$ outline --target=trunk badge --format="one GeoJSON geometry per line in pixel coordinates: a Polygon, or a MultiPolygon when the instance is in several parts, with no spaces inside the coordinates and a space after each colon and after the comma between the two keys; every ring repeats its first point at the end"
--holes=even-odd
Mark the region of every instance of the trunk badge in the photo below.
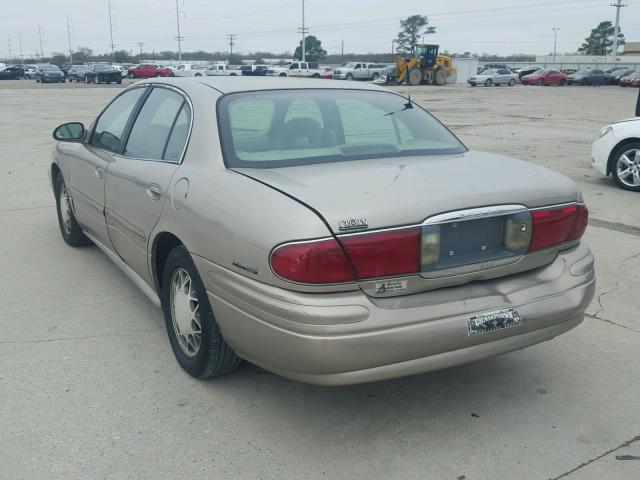
{"type": "Polygon", "coordinates": [[[351,218],[349,219],[341,220],[338,225],[340,231],[362,229],[368,228],[368,221],[364,218],[351,218]]]}

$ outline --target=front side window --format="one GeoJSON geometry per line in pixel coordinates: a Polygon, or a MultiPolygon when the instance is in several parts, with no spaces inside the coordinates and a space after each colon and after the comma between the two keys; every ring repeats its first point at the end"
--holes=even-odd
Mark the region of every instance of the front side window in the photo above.
{"type": "Polygon", "coordinates": [[[125,156],[144,159],[161,160],[172,128],[185,100],[181,95],[171,90],[164,88],[154,88],[146,100],[135,121],[124,151],[125,156]]]}
{"type": "Polygon", "coordinates": [[[131,114],[138,101],[144,92],[146,88],[136,88],[122,94],[113,101],[101,115],[92,134],[91,144],[114,153],[118,153],[122,147],[121,142],[124,131],[131,114]]]}
{"type": "Polygon", "coordinates": [[[319,90],[294,90],[235,93],[224,96],[218,103],[219,126],[225,161],[228,167],[268,168],[389,157],[463,153],[466,149],[457,138],[427,112],[399,95],[383,92],[323,89],[319,90]]]}

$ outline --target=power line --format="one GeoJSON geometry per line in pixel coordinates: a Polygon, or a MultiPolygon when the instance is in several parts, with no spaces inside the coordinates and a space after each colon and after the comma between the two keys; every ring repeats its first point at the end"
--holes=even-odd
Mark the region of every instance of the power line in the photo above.
{"type": "Polygon", "coordinates": [[[68,15],[66,18],[67,33],[68,39],[69,52],[70,62],[73,62],[73,58],[71,42],[71,38],[70,19],[68,15]]]}
{"type": "Polygon", "coordinates": [[[620,12],[621,8],[628,6],[622,3],[622,0],[617,0],[616,3],[612,3],[611,6],[616,7],[616,18],[615,23],[613,45],[612,52],[614,56],[618,54],[619,37],[620,29],[620,12]]]}
{"type": "Polygon", "coordinates": [[[305,27],[305,0],[302,0],[302,26],[297,30],[302,34],[301,49],[301,61],[304,62],[306,61],[306,52],[305,37],[308,32],[308,28],[305,27]]]}
{"type": "Polygon", "coordinates": [[[176,39],[178,43],[179,62],[181,62],[182,58],[181,42],[183,39],[182,35],[181,37],[180,26],[180,13],[184,13],[185,12],[179,10],[178,1],[178,0],[175,1],[176,9],[176,15],[177,31],[177,35],[176,39]]]}
{"type": "Polygon", "coordinates": [[[24,58],[21,39],[21,34],[20,32],[18,33],[19,47],[21,63],[22,64],[24,65],[24,58]]]}
{"type": "Polygon", "coordinates": [[[42,31],[41,27],[38,23],[38,31],[40,47],[40,55],[42,61],[44,58],[43,48],[42,31]]]}
{"type": "Polygon", "coordinates": [[[233,55],[233,47],[235,43],[234,41],[236,37],[236,35],[234,34],[227,34],[227,37],[229,41],[230,49],[230,55],[233,55]]]}
{"type": "Polygon", "coordinates": [[[110,41],[110,45],[112,53],[112,59],[116,58],[115,57],[115,45],[113,39],[113,21],[112,23],[113,16],[111,8],[111,4],[110,0],[108,0],[108,13],[109,19],[110,41]]]}

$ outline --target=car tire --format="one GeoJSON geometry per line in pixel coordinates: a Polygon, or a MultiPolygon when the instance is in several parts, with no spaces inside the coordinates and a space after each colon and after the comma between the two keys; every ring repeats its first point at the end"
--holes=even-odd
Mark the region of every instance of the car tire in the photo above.
{"type": "Polygon", "coordinates": [[[129,79],[133,79],[134,78],[134,74],[130,73],[128,73],[127,76],[129,79]]]}
{"type": "Polygon", "coordinates": [[[633,166],[640,176],[640,141],[633,141],[624,144],[615,149],[611,157],[612,157],[610,169],[613,177],[616,182],[622,189],[636,192],[640,192],[640,185],[630,185],[624,182],[619,173],[619,169],[618,165],[621,161],[624,154],[634,150],[636,151],[633,161],[633,166]]]}
{"type": "Polygon", "coordinates": [[[509,80],[508,84],[511,88],[512,87],[516,84],[515,78],[514,80],[513,78],[509,80]]]}
{"type": "Polygon", "coordinates": [[[59,225],[62,237],[67,244],[74,247],[80,247],[90,244],[89,240],[82,231],[77,222],[71,206],[72,202],[65,183],[62,174],[58,173],[55,178],[54,182],[56,197],[56,206],[59,225]]]}
{"type": "Polygon", "coordinates": [[[537,84],[537,85],[542,87],[545,86],[545,83],[543,79],[540,79],[537,84]]]}
{"type": "Polygon", "coordinates": [[[203,379],[227,374],[236,369],[242,361],[225,341],[217,323],[204,286],[191,257],[184,246],[177,246],[170,252],[164,266],[162,282],[162,306],[167,331],[174,354],[181,367],[192,376],[203,379]],[[189,328],[189,334],[182,335],[189,328]]]}
{"type": "MultiPolygon", "coordinates": [[[[279,74],[279,77],[287,77],[287,74],[283,72],[279,74]]],[[[232,76],[236,74],[231,74],[232,76]]]]}
{"type": "Polygon", "coordinates": [[[485,87],[489,87],[493,86],[493,83],[491,79],[487,79],[485,83],[485,87]]]}
{"type": "Polygon", "coordinates": [[[117,84],[122,84],[122,79],[118,79],[117,82],[117,84]]]}
{"type": "Polygon", "coordinates": [[[559,83],[559,86],[565,86],[567,82],[565,81],[567,80],[561,79],[559,83]]]}
{"type": "Polygon", "coordinates": [[[375,72],[372,77],[373,82],[374,81],[378,80],[380,76],[379,73],[375,72]]]}
{"type": "Polygon", "coordinates": [[[351,81],[354,79],[353,74],[349,73],[346,76],[346,80],[351,81]]]}

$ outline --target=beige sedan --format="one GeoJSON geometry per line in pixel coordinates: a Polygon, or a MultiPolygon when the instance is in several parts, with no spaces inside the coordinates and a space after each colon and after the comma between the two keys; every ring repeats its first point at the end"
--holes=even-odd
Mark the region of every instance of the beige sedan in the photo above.
{"type": "Polygon", "coordinates": [[[448,367],[523,348],[554,337],[580,324],[593,295],[595,282],[592,254],[581,238],[587,224],[587,210],[573,181],[551,170],[511,158],[469,151],[449,130],[419,106],[400,95],[374,85],[296,79],[203,77],[196,79],[151,79],[131,86],[115,97],[90,126],[70,122],[55,129],[56,146],[50,171],[62,237],[72,247],[96,244],[163,310],[168,336],[178,362],[189,373],[202,379],[231,372],[244,359],[289,378],[317,384],[334,385],[375,381],[448,367]]]}

